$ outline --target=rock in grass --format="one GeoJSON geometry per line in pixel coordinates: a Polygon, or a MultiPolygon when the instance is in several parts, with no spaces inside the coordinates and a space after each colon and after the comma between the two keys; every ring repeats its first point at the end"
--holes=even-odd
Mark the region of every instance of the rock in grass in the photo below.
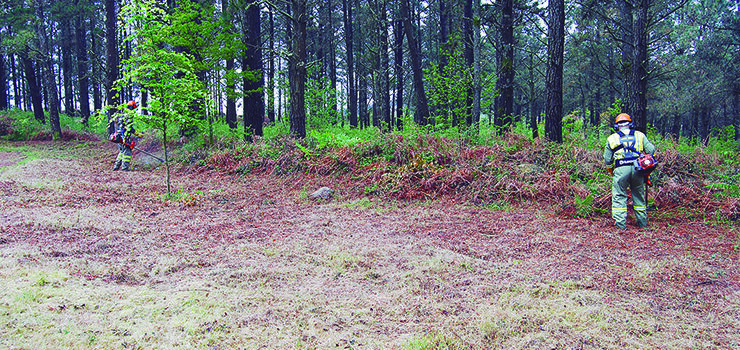
{"type": "Polygon", "coordinates": [[[311,194],[310,193],[310,198],[313,199],[328,199],[332,197],[334,192],[335,191],[330,188],[325,186],[320,188],[311,194]]]}

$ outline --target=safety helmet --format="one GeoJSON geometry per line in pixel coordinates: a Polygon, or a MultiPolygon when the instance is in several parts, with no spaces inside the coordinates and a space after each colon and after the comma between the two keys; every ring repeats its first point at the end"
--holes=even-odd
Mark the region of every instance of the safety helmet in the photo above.
{"type": "Polygon", "coordinates": [[[127,104],[127,108],[131,110],[136,109],[137,107],[137,105],[135,101],[134,100],[130,100],[127,104]]]}
{"type": "Polygon", "coordinates": [[[615,123],[617,124],[621,122],[632,122],[632,118],[626,113],[620,113],[616,118],[616,119],[615,123]]]}

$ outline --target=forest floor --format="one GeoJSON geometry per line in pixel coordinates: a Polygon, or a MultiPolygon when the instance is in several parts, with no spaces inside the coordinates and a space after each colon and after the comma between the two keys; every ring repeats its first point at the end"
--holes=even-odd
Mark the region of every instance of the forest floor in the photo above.
{"type": "Polygon", "coordinates": [[[502,212],[450,200],[395,201],[374,197],[345,196],[339,187],[331,200],[313,201],[306,195],[322,185],[321,177],[228,175],[214,171],[180,169],[173,172],[173,189],[182,191],[172,199],[165,199],[164,169],[111,172],[117,150],[112,143],[0,142],[0,347],[9,349],[116,348],[128,349],[179,348],[217,349],[332,348],[384,349],[469,348],[669,349],[740,348],[740,239],[735,229],[693,221],[680,222],[653,220],[646,229],[616,230],[608,217],[575,219],[554,215],[547,206],[520,204],[502,212]]]}

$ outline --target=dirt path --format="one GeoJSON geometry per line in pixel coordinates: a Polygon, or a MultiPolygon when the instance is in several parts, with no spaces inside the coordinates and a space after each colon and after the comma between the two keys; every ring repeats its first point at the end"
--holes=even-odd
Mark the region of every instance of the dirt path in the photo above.
{"type": "Polygon", "coordinates": [[[17,145],[0,143],[0,346],[7,348],[321,348],[416,349],[431,344],[479,348],[731,348],[740,346],[740,292],[738,232],[699,223],[677,224],[654,222],[645,230],[614,231],[608,219],[562,219],[535,205],[499,212],[446,201],[391,203],[375,198],[349,198],[338,189],[334,200],[316,203],[305,196],[321,184],[319,179],[227,176],[211,172],[177,172],[173,177],[174,189],[182,189],[180,200],[164,201],[163,171],[110,172],[115,150],[108,145],[50,144],[17,145]]]}

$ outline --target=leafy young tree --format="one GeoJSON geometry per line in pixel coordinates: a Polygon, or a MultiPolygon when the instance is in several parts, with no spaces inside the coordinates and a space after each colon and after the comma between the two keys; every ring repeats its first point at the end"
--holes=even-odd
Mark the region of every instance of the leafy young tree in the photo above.
{"type": "Polygon", "coordinates": [[[449,46],[458,49],[452,53],[443,51],[441,55],[446,58],[443,64],[435,65],[426,71],[425,77],[430,84],[429,95],[428,95],[431,108],[438,112],[431,117],[435,120],[434,126],[442,129],[451,127],[458,126],[456,116],[465,116],[470,115],[470,108],[472,107],[470,103],[471,96],[470,86],[472,86],[472,72],[466,61],[461,48],[455,44],[449,46]]]}
{"type": "Polygon", "coordinates": [[[151,92],[151,99],[148,108],[149,113],[139,117],[140,121],[147,126],[161,132],[165,157],[167,192],[171,194],[169,161],[167,145],[167,137],[171,127],[187,128],[198,127],[202,122],[200,116],[195,114],[192,105],[197,101],[205,100],[208,95],[203,83],[198,74],[200,63],[193,55],[171,48],[183,43],[180,30],[175,24],[183,23],[182,19],[194,16],[195,8],[187,6],[178,7],[169,15],[157,0],[136,1],[125,9],[123,17],[127,19],[128,23],[133,29],[131,35],[127,40],[135,43],[135,50],[132,56],[124,62],[123,76],[117,83],[118,91],[131,84],[137,84],[151,92]]]}

